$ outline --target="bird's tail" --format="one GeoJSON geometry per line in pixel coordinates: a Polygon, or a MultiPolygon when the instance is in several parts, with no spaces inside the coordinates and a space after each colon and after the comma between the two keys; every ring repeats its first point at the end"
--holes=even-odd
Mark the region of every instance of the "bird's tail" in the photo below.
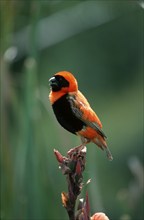
{"type": "Polygon", "coordinates": [[[113,159],[113,157],[109,149],[105,140],[106,139],[103,139],[100,135],[100,138],[95,138],[93,141],[95,144],[103,150],[105,150],[108,160],[112,161],[113,159]]]}
{"type": "Polygon", "coordinates": [[[107,157],[111,162],[113,159],[113,157],[108,147],[105,148],[105,149],[107,157]]]}

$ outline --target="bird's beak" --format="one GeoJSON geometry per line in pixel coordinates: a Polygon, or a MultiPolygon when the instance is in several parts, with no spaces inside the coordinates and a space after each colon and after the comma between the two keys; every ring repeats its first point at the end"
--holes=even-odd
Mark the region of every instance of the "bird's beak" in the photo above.
{"type": "Polygon", "coordinates": [[[49,85],[51,86],[56,83],[56,78],[55,77],[51,77],[49,80],[49,85]]]}
{"type": "Polygon", "coordinates": [[[54,76],[49,79],[49,84],[53,91],[56,91],[58,89],[59,85],[59,84],[55,77],[54,76]]]}

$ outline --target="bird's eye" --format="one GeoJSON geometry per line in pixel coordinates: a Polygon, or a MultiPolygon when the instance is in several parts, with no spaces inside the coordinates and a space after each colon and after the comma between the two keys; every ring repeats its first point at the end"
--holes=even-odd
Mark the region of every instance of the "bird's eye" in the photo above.
{"type": "Polygon", "coordinates": [[[63,76],[57,75],[55,76],[61,87],[68,87],[69,85],[69,83],[63,76]]]}
{"type": "Polygon", "coordinates": [[[59,82],[63,82],[64,79],[61,77],[59,77],[59,82]]]}

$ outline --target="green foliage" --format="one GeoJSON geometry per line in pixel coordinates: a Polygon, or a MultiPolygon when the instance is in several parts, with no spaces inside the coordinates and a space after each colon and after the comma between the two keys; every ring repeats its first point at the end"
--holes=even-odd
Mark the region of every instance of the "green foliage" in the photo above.
{"type": "Polygon", "coordinates": [[[58,169],[53,153],[54,147],[64,153],[71,148],[80,143],[77,137],[65,131],[59,126],[54,117],[48,98],[49,90],[48,79],[55,73],[61,70],[67,70],[72,72],[78,80],[80,89],[86,96],[103,123],[103,129],[108,137],[108,144],[115,159],[111,162],[107,161],[105,154],[92,144],[87,145],[88,152],[85,179],[93,178],[88,187],[92,212],[103,211],[112,219],[126,220],[143,219],[142,201],[143,195],[143,84],[142,78],[143,70],[143,29],[142,25],[143,13],[142,5],[134,1],[53,1],[1,1],[1,46],[0,50],[1,56],[1,216],[1,220],[24,219],[42,219],[67,219],[65,211],[61,204],[60,194],[65,188],[65,183],[58,169]],[[43,23],[45,18],[49,25],[44,27],[45,32],[39,33],[39,25],[43,23]],[[28,36],[25,28],[29,25],[28,36]]]}

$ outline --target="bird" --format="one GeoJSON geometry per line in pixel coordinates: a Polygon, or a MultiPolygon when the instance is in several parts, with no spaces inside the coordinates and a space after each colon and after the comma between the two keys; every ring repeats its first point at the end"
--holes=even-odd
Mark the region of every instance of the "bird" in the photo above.
{"type": "Polygon", "coordinates": [[[54,74],[49,80],[50,91],[49,96],[50,103],[57,120],[62,127],[68,131],[80,137],[82,142],[81,146],[85,146],[87,144],[91,142],[95,144],[100,148],[106,152],[107,158],[111,161],[113,158],[111,153],[107,145],[106,140],[106,136],[102,129],[102,124],[100,120],[97,115],[91,107],[88,101],[78,88],[78,83],[76,79],[72,73],[67,71],[61,71],[54,74]]]}

